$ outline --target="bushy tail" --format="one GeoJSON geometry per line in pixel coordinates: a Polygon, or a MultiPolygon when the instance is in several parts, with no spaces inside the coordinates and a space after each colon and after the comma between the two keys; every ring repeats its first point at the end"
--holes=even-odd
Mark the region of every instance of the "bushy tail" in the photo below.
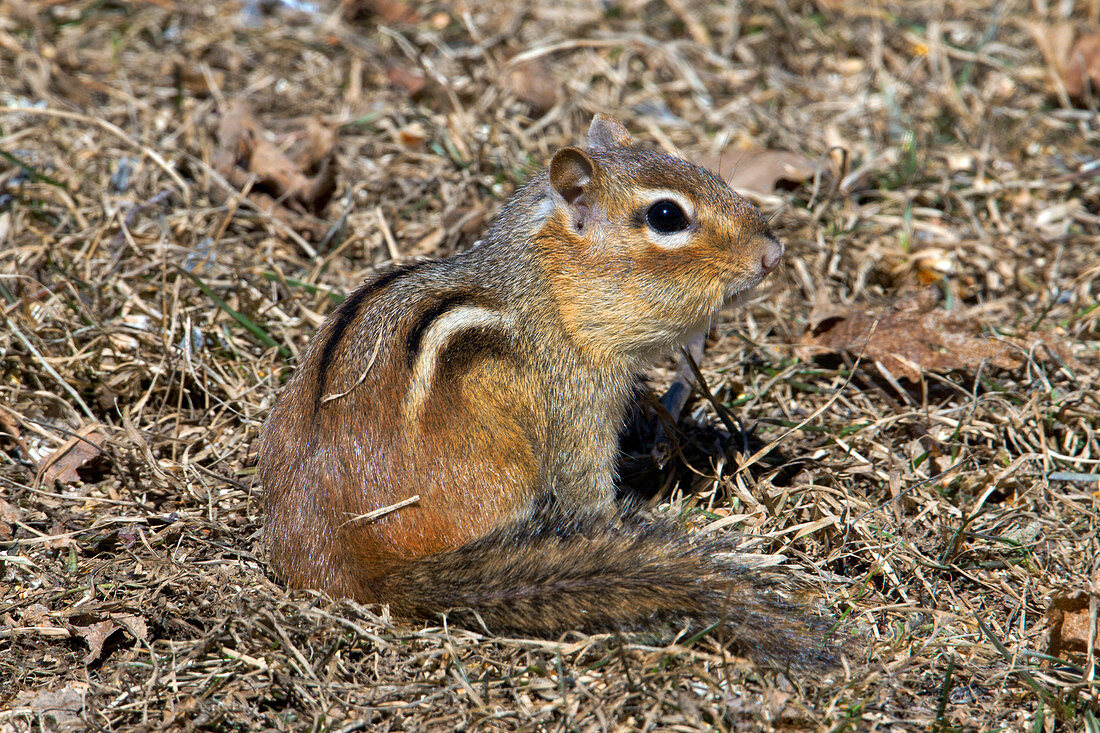
{"type": "Polygon", "coordinates": [[[835,664],[840,643],[826,639],[830,623],[784,595],[793,585],[780,572],[754,568],[720,557],[734,550],[727,539],[691,536],[675,522],[626,508],[618,515],[571,516],[549,503],[460,547],[411,561],[383,579],[382,595],[398,615],[428,617],[451,610],[475,612],[491,631],[510,631],[539,635],[554,634],[571,629],[598,631],[649,628],[665,619],[690,619],[701,628],[723,622],[740,649],[756,660],[784,666],[822,669],[835,664]]]}

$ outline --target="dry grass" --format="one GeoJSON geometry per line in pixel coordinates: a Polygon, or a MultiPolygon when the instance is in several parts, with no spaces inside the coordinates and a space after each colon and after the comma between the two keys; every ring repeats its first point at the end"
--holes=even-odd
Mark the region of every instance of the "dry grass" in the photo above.
{"type": "MultiPolygon", "coordinates": [[[[897,2],[863,12],[859,2],[764,0],[721,8],[704,2],[424,3],[410,22],[286,13],[248,25],[238,7],[217,3],[87,1],[28,5],[0,0],[0,613],[0,730],[93,729],[625,729],[1098,730],[1091,657],[1049,658],[1044,614],[1049,600],[1072,589],[1096,591],[1100,453],[1100,308],[1098,121],[1094,108],[1070,108],[1030,32],[1035,23],[1097,24],[1098,3],[897,2]],[[790,254],[756,300],[718,328],[703,367],[712,390],[752,432],[752,446],[783,439],[751,472],[716,427],[685,427],[683,457],[656,474],[640,451],[630,463],[673,509],[729,516],[751,552],[784,553],[867,640],[867,656],[827,679],[796,678],[731,657],[719,631],[699,638],[567,637],[558,644],[392,622],[383,611],[283,589],[265,573],[251,445],[282,378],[332,301],[390,258],[449,253],[476,240],[481,218],[557,146],[578,140],[594,111],[619,114],[640,137],[697,157],[735,157],[745,144],[795,151],[827,162],[822,178],[762,200],[790,254]],[[1063,345],[1062,358],[1020,353],[1021,366],[928,373],[913,385],[855,356],[807,355],[796,349],[816,304],[876,308],[931,285],[943,294],[942,308],[970,312],[993,337],[1041,333],[1063,345]],[[220,112],[242,97],[284,145],[315,115],[338,130],[337,195],[321,215],[272,216],[228,184],[213,166],[220,112]],[[105,441],[74,483],[44,482],[43,462],[78,432],[105,441]],[[423,90],[395,84],[395,68],[425,77],[423,90]]],[[[691,414],[705,425],[721,426],[706,402],[691,414]]]]}

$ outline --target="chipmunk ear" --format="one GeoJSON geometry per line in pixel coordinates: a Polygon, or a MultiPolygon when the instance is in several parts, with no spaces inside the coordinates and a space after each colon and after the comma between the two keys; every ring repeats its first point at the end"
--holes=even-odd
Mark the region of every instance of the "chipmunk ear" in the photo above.
{"type": "Polygon", "coordinates": [[[556,152],[551,161],[549,169],[550,182],[555,191],[563,197],[569,205],[576,207],[585,205],[585,190],[596,174],[597,164],[583,151],[574,147],[565,147],[556,152]]]}
{"type": "Polygon", "coordinates": [[[584,233],[594,220],[593,216],[596,199],[592,192],[593,181],[602,174],[599,166],[586,152],[574,147],[567,147],[557,151],[551,161],[549,169],[550,183],[555,192],[563,198],[569,210],[572,225],[578,233],[584,233]]]}
{"type": "Polygon", "coordinates": [[[634,144],[633,138],[627,130],[617,119],[602,113],[597,113],[594,117],[588,132],[589,147],[596,149],[604,149],[614,146],[628,147],[634,144]]]}

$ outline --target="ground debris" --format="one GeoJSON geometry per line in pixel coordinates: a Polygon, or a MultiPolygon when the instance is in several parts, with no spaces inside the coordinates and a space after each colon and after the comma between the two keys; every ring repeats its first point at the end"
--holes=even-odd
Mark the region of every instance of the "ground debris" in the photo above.
{"type": "MultiPolygon", "coordinates": [[[[0,730],[197,730],[998,730],[1077,729],[1093,701],[1083,644],[1091,622],[1077,595],[1100,554],[1100,500],[1094,478],[1100,453],[1100,216],[1095,105],[1062,74],[1074,46],[1096,30],[1095,3],[778,1],[416,3],[404,0],[217,3],[0,0],[0,730]],[[594,112],[617,114],[640,141],[706,163],[750,194],[788,250],[779,268],[710,334],[700,364],[713,404],[691,379],[654,464],[657,418],[642,414],[623,439],[625,483],[701,531],[732,533],[752,556],[779,556],[870,653],[825,678],[791,677],[736,657],[720,630],[664,628],[640,634],[508,639],[441,619],[416,624],[392,620],[387,610],[285,589],[267,572],[255,451],[257,431],[315,328],[346,294],[391,262],[469,250],[508,194],[564,145],[580,144],[594,112]],[[1045,615],[1052,600],[1063,615],[1053,639],[1045,615]]],[[[672,360],[645,376],[658,395],[674,376],[672,360]]]]}
{"type": "Polygon", "coordinates": [[[266,211],[277,214],[298,226],[304,221],[290,213],[323,215],[336,187],[337,168],[333,157],[336,144],[336,135],[315,117],[311,117],[306,130],[293,151],[285,152],[273,143],[245,103],[237,101],[222,115],[218,130],[219,147],[214,156],[215,167],[230,183],[256,201],[266,211]]]}
{"type": "Polygon", "coordinates": [[[919,294],[874,311],[858,307],[840,307],[828,304],[818,304],[810,315],[810,328],[798,342],[805,359],[824,352],[838,352],[880,363],[889,373],[919,383],[923,372],[960,370],[975,371],[983,366],[1017,370],[1028,358],[1069,360],[1079,367],[1083,366],[1057,344],[1057,336],[1050,334],[1030,334],[1026,337],[993,336],[977,312],[961,313],[941,309],[937,291],[927,290],[919,294]]]}

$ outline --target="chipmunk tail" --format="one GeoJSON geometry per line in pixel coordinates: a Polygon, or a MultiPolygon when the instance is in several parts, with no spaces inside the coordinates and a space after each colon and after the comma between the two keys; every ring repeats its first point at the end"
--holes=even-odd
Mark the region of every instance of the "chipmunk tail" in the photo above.
{"type": "Polygon", "coordinates": [[[677,522],[628,507],[612,515],[567,513],[552,503],[545,503],[477,539],[453,549],[409,561],[382,579],[381,594],[398,616],[431,617],[442,613],[483,624],[494,633],[506,631],[545,636],[570,630],[597,631],[653,629],[659,623],[688,621],[701,630],[713,625],[727,630],[735,647],[758,662],[776,666],[819,670],[836,666],[843,644],[828,638],[833,624],[798,601],[792,579],[775,569],[760,569],[729,557],[733,550],[730,540],[690,534],[677,522]]]}

